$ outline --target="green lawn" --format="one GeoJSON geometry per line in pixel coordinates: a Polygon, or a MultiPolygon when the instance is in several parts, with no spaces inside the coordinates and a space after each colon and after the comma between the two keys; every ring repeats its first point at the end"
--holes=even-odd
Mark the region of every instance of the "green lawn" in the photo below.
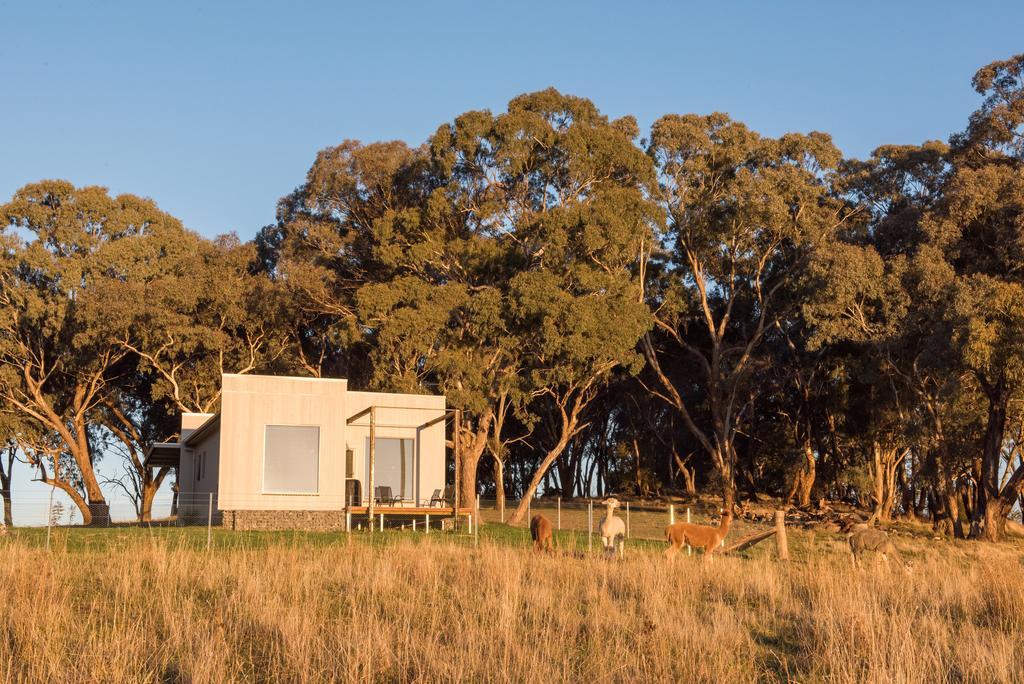
{"type": "MultiPolygon", "coordinates": [[[[211,549],[259,549],[271,546],[299,546],[324,547],[354,543],[373,545],[387,545],[410,539],[417,543],[444,543],[470,546],[476,543],[528,547],[532,544],[528,529],[495,523],[480,526],[479,541],[466,532],[444,532],[434,529],[428,534],[407,530],[388,530],[381,532],[354,531],[350,534],[334,532],[282,531],[269,532],[251,531],[234,531],[216,527],[212,528],[209,541],[211,549]]],[[[140,538],[148,538],[158,543],[190,549],[201,549],[207,546],[207,529],[202,527],[145,527],[126,526],[107,528],[68,527],[51,529],[50,544],[52,549],[74,552],[115,548],[137,543],[140,538]]],[[[564,552],[585,552],[588,547],[587,534],[575,531],[556,531],[555,548],[564,552]]],[[[46,547],[47,528],[26,528],[14,528],[9,537],[33,547],[46,547]]],[[[628,548],[661,549],[665,544],[649,540],[632,540],[626,543],[628,548]]],[[[600,551],[601,539],[595,533],[590,549],[595,553],[600,551]]]]}

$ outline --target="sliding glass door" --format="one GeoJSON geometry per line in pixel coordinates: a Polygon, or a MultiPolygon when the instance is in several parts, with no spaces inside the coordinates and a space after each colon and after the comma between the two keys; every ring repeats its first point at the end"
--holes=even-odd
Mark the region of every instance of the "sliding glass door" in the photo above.
{"type": "MultiPolygon", "coordinates": [[[[406,503],[416,501],[416,465],[413,439],[385,438],[376,438],[375,451],[374,489],[376,495],[380,487],[390,488],[390,496],[406,503]]],[[[369,476],[369,437],[366,441],[367,467],[367,479],[369,476]]]]}

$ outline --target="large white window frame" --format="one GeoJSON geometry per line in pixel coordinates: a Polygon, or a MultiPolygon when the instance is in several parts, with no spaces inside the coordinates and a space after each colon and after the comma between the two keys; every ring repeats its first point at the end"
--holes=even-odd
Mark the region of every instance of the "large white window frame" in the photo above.
{"type": "MultiPolygon", "coordinates": [[[[320,455],[322,450],[320,425],[265,424],[264,429],[263,454],[261,475],[262,479],[262,494],[270,495],[319,496],[320,468],[320,455]],[[271,433],[273,429],[292,430],[315,431],[315,440],[311,440],[298,447],[315,445],[315,453],[311,456],[314,463],[314,481],[312,488],[292,487],[268,487],[268,453],[271,440],[271,433]]],[[[285,463],[295,463],[297,459],[295,452],[285,454],[285,463]]],[[[309,459],[311,454],[307,453],[298,453],[299,459],[309,459]]],[[[299,460],[300,465],[310,466],[299,460]]],[[[284,435],[274,436],[281,439],[284,435]]]]}

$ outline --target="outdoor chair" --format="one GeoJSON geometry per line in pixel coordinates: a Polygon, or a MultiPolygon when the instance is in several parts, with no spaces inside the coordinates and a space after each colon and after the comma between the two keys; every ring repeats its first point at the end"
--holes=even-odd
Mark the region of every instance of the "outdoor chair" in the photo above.
{"type": "Polygon", "coordinates": [[[375,500],[381,504],[388,505],[394,505],[401,502],[402,498],[399,496],[397,497],[393,495],[391,486],[379,486],[375,488],[375,500]]]}
{"type": "Polygon", "coordinates": [[[441,508],[449,506],[454,494],[454,487],[451,485],[446,485],[443,490],[441,489],[435,489],[428,506],[432,507],[436,504],[441,508]]]}

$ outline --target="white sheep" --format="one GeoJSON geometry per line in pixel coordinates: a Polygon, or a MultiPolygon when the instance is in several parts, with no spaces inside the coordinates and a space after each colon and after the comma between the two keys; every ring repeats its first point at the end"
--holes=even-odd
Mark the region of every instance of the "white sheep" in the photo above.
{"type": "Polygon", "coordinates": [[[617,554],[622,559],[624,555],[624,542],[626,531],[624,520],[614,516],[614,508],[620,505],[619,501],[612,497],[601,502],[606,508],[605,517],[601,520],[599,529],[605,552],[608,557],[613,557],[617,554]]]}

